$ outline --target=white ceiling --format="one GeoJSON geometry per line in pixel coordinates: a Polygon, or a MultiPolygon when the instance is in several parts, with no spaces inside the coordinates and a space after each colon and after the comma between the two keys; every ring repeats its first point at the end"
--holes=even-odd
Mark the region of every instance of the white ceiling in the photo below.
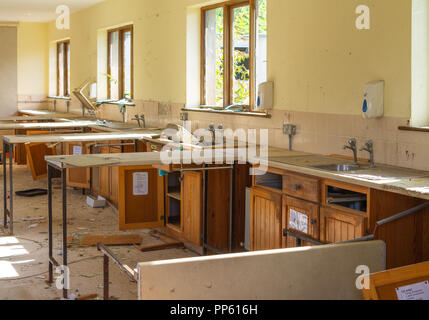
{"type": "Polygon", "coordinates": [[[0,22],[46,22],[55,20],[57,16],[56,11],[57,6],[62,5],[67,5],[73,13],[92,6],[106,0],[0,0],[0,22]]]}

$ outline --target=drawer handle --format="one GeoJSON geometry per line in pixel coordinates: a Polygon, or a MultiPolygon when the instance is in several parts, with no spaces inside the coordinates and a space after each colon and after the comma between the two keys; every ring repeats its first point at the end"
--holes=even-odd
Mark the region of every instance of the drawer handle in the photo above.
{"type": "Polygon", "coordinates": [[[317,221],[316,219],[311,219],[311,225],[315,225],[317,221]]]}
{"type": "Polygon", "coordinates": [[[299,184],[295,184],[294,187],[295,191],[297,191],[301,190],[301,186],[299,184]]]}

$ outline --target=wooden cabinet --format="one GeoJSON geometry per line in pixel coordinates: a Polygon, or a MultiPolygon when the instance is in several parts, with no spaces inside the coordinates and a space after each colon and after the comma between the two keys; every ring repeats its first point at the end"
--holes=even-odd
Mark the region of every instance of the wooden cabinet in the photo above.
{"type": "Polygon", "coordinates": [[[163,218],[164,214],[164,200],[163,195],[164,183],[164,179],[158,175],[158,171],[150,166],[139,166],[137,167],[123,167],[119,168],[119,222],[120,230],[142,229],[163,227],[164,222],[163,218]]]}
{"type": "MultiPolygon", "coordinates": [[[[24,144],[19,144],[14,147],[13,154],[15,162],[18,165],[26,165],[27,163],[27,156],[24,144]]],[[[27,130],[15,130],[15,135],[26,135],[27,130]]]]}
{"type": "MultiPolygon", "coordinates": [[[[74,169],[67,169],[67,186],[72,187],[86,189],[90,189],[91,185],[91,168],[76,168],[74,169]]],[[[90,143],[74,142],[70,143],[66,143],[66,155],[79,155],[90,154],[90,143]]]]}
{"type": "MultiPolygon", "coordinates": [[[[109,200],[114,206],[118,207],[119,195],[119,167],[101,167],[99,168],[93,168],[92,171],[93,184],[92,187],[93,191],[109,200]]],[[[119,141],[105,141],[103,142],[99,142],[100,147],[97,148],[97,153],[102,154],[111,154],[134,152],[134,146],[128,145],[121,147],[121,143],[128,144],[132,143],[132,141],[127,141],[123,142],[119,141]]],[[[138,143],[138,152],[144,152],[145,148],[143,143],[138,143]]]]}
{"type": "Polygon", "coordinates": [[[202,215],[203,211],[202,205],[203,201],[202,184],[202,172],[191,172],[184,172],[182,175],[181,210],[182,214],[182,228],[185,239],[190,241],[198,245],[202,246],[202,215]]]}
{"type": "Polygon", "coordinates": [[[261,188],[251,188],[251,208],[250,227],[251,251],[277,249],[282,248],[283,244],[282,227],[283,229],[281,209],[282,211],[282,194],[277,192],[265,190],[261,188]]]}
{"type": "MultiPolygon", "coordinates": [[[[19,144],[14,146],[14,159],[16,164],[21,165],[27,165],[32,171],[34,178],[34,173],[33,169],[38,167],[42,168],[44,165],[46,168],[46,162],[44,162],[44,157],[42,157],[33,153],[33,163],[28,163],[28,157],[26,145],[22,144],[19,144]],[[38,157],[43,158],[42,161],[36,163],[38,157]]],[[[29,131],[20,129],[22,130],[15,130],[15,135],[39,135],[50,134],[50,131],[34,130],[29,131]]],[[[46,154],[42,155],[54,155],[52,149],[53,148],[46,148],[46,154]]],[[[40,145],[34,147],[34,150],[39,148],[39,152],[43,152],[43,151],[40,145]]],[[[46,174],[41,174],[40,177],[42,177],[46,174]]],[[[33,147],[29,148],[33,150],[33,147]]]]}
{"type": "Polygon", "coordinates": [[[325,243],[334,243],[356,239],[365,236],[366,224],[366,219],[364,216],[356,215],[336,209],[326,207],[322,207],[320,211],[320,240],[325,243]]]}
{"type": "MultiPolygon", "coordinates": [[[[297,199],[287,196],[283,196],[283,230],[287,229],[296,232],[301,233],[306,236],[319,241],[320,220],[319,219],[319,205],[311,202],[297,199]]],[[[287,236],[284,239],[284,247],[291,248],[296,247],[297,243],[297,239],[295,237],[287,236]]],[[[311,244],[303,242],[302,245],[306,246],[311,244]]]]}

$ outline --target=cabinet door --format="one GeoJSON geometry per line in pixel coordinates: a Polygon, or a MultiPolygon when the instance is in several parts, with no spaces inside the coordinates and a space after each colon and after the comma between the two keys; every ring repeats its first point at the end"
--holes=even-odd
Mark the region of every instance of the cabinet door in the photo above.
{"type": "Polygon", "coordinates": [[[45,156],[49,156],[56,155],[56,151],[55,147],[53,148],[48,147],[45,143],[31,143],[25,145],[25,148],[28,160],[27,161],[28,166],[31,171],[33,179],[36,180],[46,177],[47,173],[47,164],[45,160],[45,156]]]}
{"type": "MultiPolygon", "coordinates": [[[[67,185],[71,187],[86,189],[91,189],[90,179],[91,173],[91,168],[76,168],[74,169],[67,169],[67,185]]],[[[66,143],[66,155],[78,155],[89,154],[90,152],[89,148],[89,144],[85,143],[66,143]]]]}
{"type": "Polygon", "coordinates": [[[212,170],[207,173],[207,241],[209,246],[223,252],[229,251],[230,225],[231,181],[231,174],[230,170],[212,170]]]}
{"type": "Polygon", "coordinates": [[[251,188],[251,224],[250,228],[251,244],[251,251],[278,249],[282,248],[283,243],[282,228],[281,206],[282,198],[281,194],[263,190],[256,188],[251,188]]]}
{"type": "Polygon", "coordinates": [[[333,243],[351,240],[363,237],[365,233],[366,218],[360,216],[347,213],[334,209],[322,207],[320,211],[320,238],[323,243],[333,243]]]}
{"type": "Polygon", "coordinates": [[[193,172],[191,171],[182,173],[182,186],[181,201],[182,225],[184,237],[188,240],[198,245],[202,245],[202,205],[203,201],[202,178],[202,172],[193,172]]]}
{"type": "MultiPolygon", "coordinates": [[[[98,170],[98,194],[110,200],[110,175],[111,167],[98,167],[100,168],[95,168],[92,170],[98,170]]],[[[110,150],[109,147],[102,147],[99,149],[99,153],[104,154],[108,154],[110,150]]],[[[101,144],[104,143],[103,141],[101,144]]]]}
{"type": "MultiPolygon", "coordinates": [[[[286,229],[297,232],[310,237],[316,240],[319,240],[319,205],[314,203],[285,196],[283,198],[283,229],[286,229]]],[[[296,247],[297,238],[288,236],[283,239],[287,242],[283,246],[290,248],[296,247]]],[[[312,245],[309,243],[303,242],[302,246],[312,245]]]]}
{"type": "Polygon", "coordinates": [[[158,172],[150,166],[140,166],[138,167],[123,167],[119,168],[119,220],[120,230],[146,229],[163,227],[164,203],[163,193],[164,185],[164,179],[158,175],[158,172]]]}

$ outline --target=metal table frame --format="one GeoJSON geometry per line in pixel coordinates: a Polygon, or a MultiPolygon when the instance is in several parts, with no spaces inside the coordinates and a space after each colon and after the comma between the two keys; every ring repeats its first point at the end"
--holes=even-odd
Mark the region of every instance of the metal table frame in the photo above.
{"type": "MultiPolygon", "coordinates": [[[[48,217],[49,257],[48,283],[51,284],[54,282],[54,267],[68,267],[67,235],[67,172],[68,168],[62,168],[50,162],[47,163],[48,179],[48,217]],[[55,178],[61,178],[62,200],[62,254],[63,260],[62,265],[54,258],[53,249],[53,195],[52,180],[55,178]]],[[[63,289],[63,298],[68,299],[68,290],[66,286],[63,289]]],[[[136,153],[138,149],[138,140],[134,140],[134,147],[136,153]]],[[[65,270],[63,269],[63,275],[66,280],[68,275],[64,274],[65,270]]]]}
{"type": "MultiPolygon", "coordinates": [[[[14,151],[16,144],[7,142],[3,138],[3,160],[2,158],[3,166],[3,180],[4,188],[3,192],[4,214],[4,218],[3,225],[5,230],[8,230],[10,235],[14,235],[14,195],[13,172],[13,159],[12,155],[14,151]],[[9,190],[7,184],[7,162],[6,155],[7,151],[9,154],[9,190]],[[9,201],[9,209],[7,203],[9,201]],[[8,198],[8,190],[9,192],[9,199],[8,198]]],[[[139,140],[131,139],[129,140],[134,140],[134,146],[136,153],[138,147],[137,145],[139,140]]],[[[81,132],[84,133],[85,129],[84,127],[81,132]]],[[[123,148],[125,144],[121,144],[122,148],[123,148]]],[[[69,133],[77,133],[75,132],[66,132],[69,133]]]]}
{"type": "MultiPolygon", "coordinates": [[[[49,236],[49,272],[48,281],[51,285],[54,281],[54,267],[68,267],[67,236],[67,168],[60,167],[51,162],[48,162],[48,212],[49,228],[48,232],[49,236]],[[63,262],[61,266],[53,255],[53,198],[52,179],[61,177],[62,199],[62,252],[63,262]]],[[[205,255],[208,249],[217,253],[222,253],[206,244],[207,234],[207,186],[206,182],[207,178],[207,172],[211,170],[231,170],[231,186],[230,209],[229,251],[232,252],[233,240],[233,225],[234,183],[235,165],[229,165],[231,166],[219,167],[209,167],[190,169],[181,169],[180,172],[189,171],[204,171],[203,184],[203,191],[204,195],[203,206],[203,254],[205,255]]],[[[68,297],[68,290],[65,286],[63,289],[63,296],[66,300],[68,297]]],[[[104,261],[105,271],[108,264],[108,258],[105,257],[104,261]]],[[[135,150],[137,153],[138,140],[135,140],[135,150]]],[[[64,273],[65,268],[61,271],[64,273]]]]}

